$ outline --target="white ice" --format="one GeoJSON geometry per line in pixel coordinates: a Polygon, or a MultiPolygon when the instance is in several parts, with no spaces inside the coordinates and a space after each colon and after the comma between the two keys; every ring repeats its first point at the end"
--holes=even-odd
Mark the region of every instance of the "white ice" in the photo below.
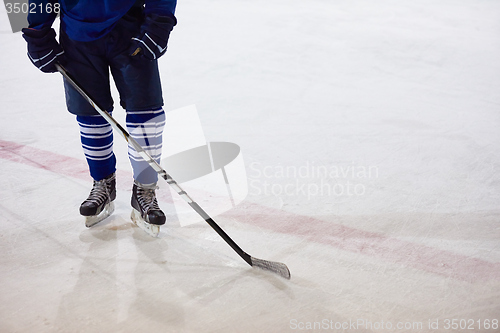
{"type": "MultiPolygon", "coordinates": [[[[499,332],[500,311],[500,31],[500,2],[491,0],[427,0],[415,1],[321,0],[179,1],[177,15],[179,23],[172,34],[167,55],[160,60],[166,112],[196,104],[207,140],[232,142],[240,145],[248,177],[249,196],[234,209],[214,218],[243,249],[255,257],[287,263],[293,277],[288,281],[250,267],[204,222],[181,228],[167,194],[160,202],[169,218],[157,240],[135,228],[130,221],[131,173],[124,140],[115,134],[115,150],[118,160],[118,194],[114,216],[104,223],[88,230],[77,209],[91,188],[74,118],[66,111],[61,75],[40,73],[28,60],[23,36],[11,32],[4,6],[0,13],[0,113],[0,332],[9,332],[465,332],[499,332]]],[[[123,123],[125,113],[117,106],[114,116],[123,123]]],[[[201,206],[211,198],[197,198],[201,206]]]]}

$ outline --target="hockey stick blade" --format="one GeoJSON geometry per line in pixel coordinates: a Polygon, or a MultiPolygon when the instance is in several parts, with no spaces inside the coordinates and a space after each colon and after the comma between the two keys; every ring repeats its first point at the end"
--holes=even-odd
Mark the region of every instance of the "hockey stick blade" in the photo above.
{"type": "Polygon", "coordinates": [[[278,262],[269,261],[260,259],[254,257],[250,257],[252,265],[252,267],[256,267],[260,269],[272,272],[279,275],[284,278],[289,280],[292,277],[288,268],[285,264],[278,262]]]}
{"type": "Polygon", "coordinates": [[[251,266],[275,273],[286,279],[290,279],[290,272],[285,264],[276,262],[268,261],[252,257],[242,250],[218,225],[180,186],[143,148],[127,131],[124,127],[114,119],[107,111],[100,108],[97,104],[81,86],[60,64],[55,64],[57,70],[61,73],[68,83],[72,85],[94,108],[114,129],[118,131],[121,135],[136,151],[178,194],[184,200],[216,231],[237,254],[251,266]]]}

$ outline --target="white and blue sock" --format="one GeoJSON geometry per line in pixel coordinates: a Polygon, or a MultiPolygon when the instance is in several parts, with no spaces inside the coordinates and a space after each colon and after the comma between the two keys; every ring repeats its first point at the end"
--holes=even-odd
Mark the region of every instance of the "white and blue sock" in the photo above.
{"type": "Polygon", "coordinates": [[[77,116],[77,120],[80,127],[80,136],[83,149],[89,168],[92,178],[97,181],[102,180],[116,171],[116,159],[113,150],[113,131],[111,125],[100,115],[98,116],[77,116]]]}
{"type": "MultiPolygon", "coordinates": [[[[126,124],[128,130],[131,136],[143,147],[145,151],[149,153],[153,159],[160,163],[162,148],[162,135],[165,124],[165,114],[162,108],[154,110],[134,111],[127,111],[126,124]]],[[[158,178],[157,172],[146,162],[142,158],[130,144],[129,147],[129,156],[132,166],[135,180],[140,183],[146,185],[151,185],[156,183],[158,178]]]]}

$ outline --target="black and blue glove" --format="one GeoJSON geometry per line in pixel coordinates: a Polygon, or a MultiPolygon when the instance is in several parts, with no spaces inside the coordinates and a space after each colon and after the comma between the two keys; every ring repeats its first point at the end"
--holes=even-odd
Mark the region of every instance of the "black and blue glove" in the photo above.
{"type": "Polygon", "coordinates": [[[165,53],[167,49],[167,46],[170,33],[177,22],[176,18],[172,16],[162,16],[155,14],[146,15],[145,21],[142,25],[140,35],[132,38],[132,43],[129,54],[133,57],[142,59],[153,60],[157,59],[165,53]]]}
{"type": "Polygon", "coordinates": [[[55,29],[46,27],[40,30],[25,28],[22,29],[24,39],[28,42],[28,55],[33,64],[43,72],[48,73],[56,72],[57,70],[55,66],[56,63],[64,63],[64,51],[56,39],[55,29]]]}

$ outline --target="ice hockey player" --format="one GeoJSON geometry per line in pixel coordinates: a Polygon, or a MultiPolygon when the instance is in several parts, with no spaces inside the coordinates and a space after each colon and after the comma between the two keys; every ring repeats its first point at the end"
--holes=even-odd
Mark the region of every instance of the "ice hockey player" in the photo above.
{"type": "MultiPolygon", "coordinates": [[[[126,124],[129,132],[155,160],[160,161],[162,144],[162,134],[165,122],[162,93],[157,59],[165,53],[170,33],[177,22],[175,15],[176,0],[30,0],[29,27],[22,30],[27,44],[29,60],[45,73],[57,72],[55,64],[59,63],[77,80],[102,109],[111,113],[113,109],[109,73],[113,78],[120,96],[120,104],[126,111],[126,124]],[[59,12],[60,16],[59,42],[56,39],[56,33],[52,26],[59,12]]],[[[113,151],[113,134],[111,126],[95,110],[66,80],[64,86],[68,111],[75,115],[79,125],[82,146],[93,182],[93,187],[88,198],[80,205],[80,214],[86,217],[86,225],[89,227],[101,221],[112,213],[116,192],[115,183],[116,160],[113,151]]],[[[129,144],[129,156],[133,171],[132,199],[133,217],[142,219],[142,223],[157,226],[165,223],[165,215],[158,206],[155,192],[158,175],[129,144]]]]}

